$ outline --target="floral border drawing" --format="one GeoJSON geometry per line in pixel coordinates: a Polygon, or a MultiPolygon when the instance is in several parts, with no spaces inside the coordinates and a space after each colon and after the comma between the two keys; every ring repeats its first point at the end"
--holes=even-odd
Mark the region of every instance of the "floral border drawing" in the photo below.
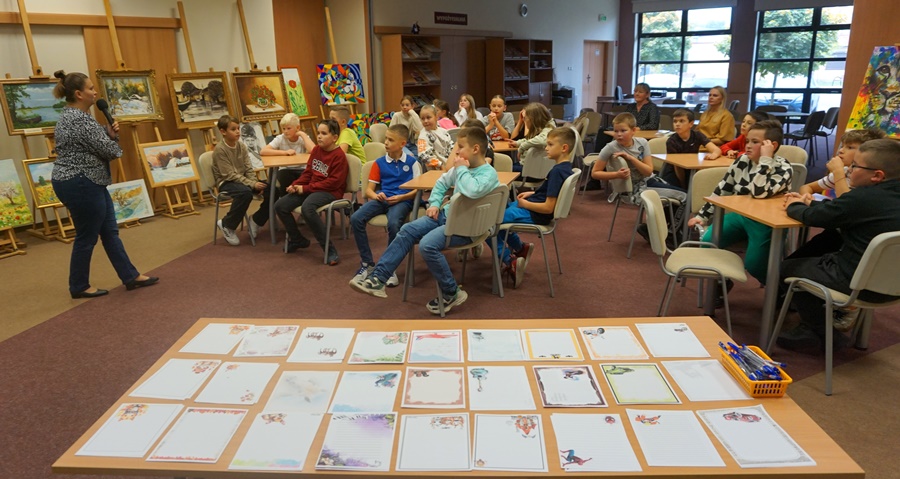
{"type": "Polygon", "coordinates": [[[156,87],[154,70],[116,71],[97,70],[97,88],[101,96],[108,100],[110,113],[118,122],[123,122],[147,120],[160,120],[164,118],[159,102],[159,97],[156,87]]]}

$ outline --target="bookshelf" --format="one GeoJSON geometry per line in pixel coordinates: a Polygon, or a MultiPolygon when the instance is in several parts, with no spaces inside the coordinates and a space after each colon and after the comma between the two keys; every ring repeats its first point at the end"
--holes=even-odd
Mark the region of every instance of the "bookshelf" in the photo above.
{"type": "Polygon", "coordinates": [[[529,78],[530,82],[529,95],[529,101],[542,103],[548,106],[550,105],[552,96],[551,92],[553,79],[553,63],[552,52],[553,50],[552,41],[548,40],[529,40],[529,78]]]}
{"type": "Polygon", "coordinates": [[[441,38],[436,36],[402,35],[383,35],[382,40],[382,53],[385,109],[390,110],[397,109],[403,96],[409,95],[414,98],[416,107],[429,103],[440,95],[441,89],[441,38]]]}
{"type": "Polygon", "coordinates": [[[552,40],[505,39],[486,39],[486,94],[490,97],[500,92],[506,97],[508,105],[522,105],[534,101],[541,102],[549,106],[551,99],[551,86],[553,79],[552,40]]]}

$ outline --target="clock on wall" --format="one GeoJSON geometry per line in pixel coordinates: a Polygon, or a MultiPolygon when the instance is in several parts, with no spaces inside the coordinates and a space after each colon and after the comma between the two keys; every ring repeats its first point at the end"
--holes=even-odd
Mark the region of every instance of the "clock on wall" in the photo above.
{"type": "Polygon", "coordinates": [[[519,13],[521,17],[526,17],[528,13],[528,8],[527,4],[523,3],[519,5],[519,13]]]}

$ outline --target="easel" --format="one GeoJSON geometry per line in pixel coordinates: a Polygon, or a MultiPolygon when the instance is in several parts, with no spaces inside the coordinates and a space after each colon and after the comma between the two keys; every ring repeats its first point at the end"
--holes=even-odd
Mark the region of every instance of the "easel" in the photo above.
{"type": "Polygon", "coordinates": [[[0,259],[6,258],[11,256],[27,254],[27,251],[19,248],[19,242],[16,237],[14,229],[11,227],[0,232],[7,238],[0,238],[0,259]]]}
{"type": "MultiPolygon", "coordinates": [[[[337,53],[335,45],[334,37],[330,13],[330,8],[326,6],[325,9],[326,23],[332,55],[332,63],[336,64],[340,63],[337,58],[337,53]]],[[[346,106],[350,111],[351,115],[357,116],[356,103],[344,103],[340,104],[336,103],[329,103],[325,105],[320,104],[319,106],[321,115],[323,119],[329,119],[330,108],[336,106],[346,106]],[[328,107],[327,115],[325,107],[328,107]]]]}

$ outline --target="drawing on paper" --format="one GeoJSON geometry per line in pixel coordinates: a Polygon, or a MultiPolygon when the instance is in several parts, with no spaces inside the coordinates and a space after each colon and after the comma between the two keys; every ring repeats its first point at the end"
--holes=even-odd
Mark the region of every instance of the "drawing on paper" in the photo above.
{"type": "Polygon", "coordinates": [[[139,179],[130,181],[108,185],[107,188],[112,199],[117,223],[137,220],[153,216],[154,214],[150,198],[143,179],[139,179]]]}

